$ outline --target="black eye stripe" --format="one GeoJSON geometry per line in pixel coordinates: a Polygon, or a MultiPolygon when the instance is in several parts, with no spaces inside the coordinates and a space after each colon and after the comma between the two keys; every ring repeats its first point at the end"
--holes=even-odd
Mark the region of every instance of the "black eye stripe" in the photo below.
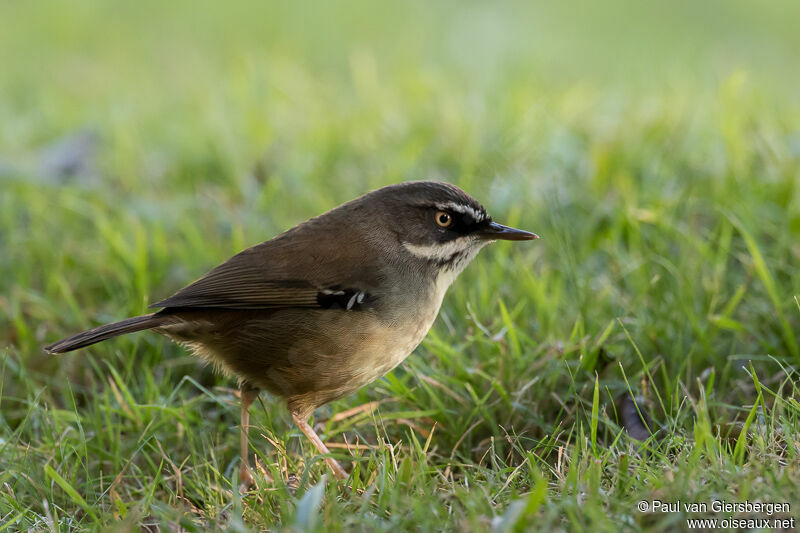
{"type": "Polygon", "coordinates": [[[464,213],[454,213],[454,220],[448,229],[450,229],[461,234],[468,234],[485,225],[487,223],[476,221],[471,215],[464,213]]]}
{"type": "Polygon", "coordinates": [[[478,221],[469,213],[446,209],[436,206],[421,206],[426,212],[426,217],[432,217],[436,225],[437,229],[441,231],[442,237],[447,240],[456,236],[464,236],[487,226],[491,223],[491,217],[484,215],[482,220],[478,221]],[[445,213],[450,216],[452,222],[443,227],[438,221],[439,213],[445,213]],[[445,237],[448,235],[452,237],[445,237]]]}

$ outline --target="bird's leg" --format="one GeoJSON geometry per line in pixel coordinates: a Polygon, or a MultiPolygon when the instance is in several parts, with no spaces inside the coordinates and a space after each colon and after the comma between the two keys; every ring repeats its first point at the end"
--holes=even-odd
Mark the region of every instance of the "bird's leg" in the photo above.
{"type": "Polygon", "coordinates": [[[307,422],[306,419],[293,412],[292,417],[295,423],[299,428],[309,439],[320,453],[326,456],[325,461],[338,479],[347,479],[348,475],[346,471],[342,467],[334,458],[330,457],[330,451],[313,429],[307,422]]]}
{"type": "Polygon", "coordinates": [[[258,395],[259,390],[243,383],[240,388],[241,404],[241,421],[240,425],[241,441],[241,449],[240,472],[239,476],[240,484],[240,490],[245,492],[254,482],[249,470],[248,436],[249,424],[249,408],[258,395]]]}

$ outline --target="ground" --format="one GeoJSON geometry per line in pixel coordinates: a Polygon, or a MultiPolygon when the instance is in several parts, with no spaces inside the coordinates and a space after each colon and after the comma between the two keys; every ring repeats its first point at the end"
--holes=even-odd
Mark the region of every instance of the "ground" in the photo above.
{"type": "Polygon", "coordinates": [[[56,2],[0,5],[0,226],[0,531],[133,530],[143,524],[167,530],[646,530],[688,529],[692,518],[800,518],[800,347],[800,119],[797,4],[728,2],[623,5],[619,2],[548,5],[457,3],[214,4],[174,3],[101,4],[56,2]],[[235,384],[155,334],[135,334],[63,356],[47,356],[41,346],[84,328],[138,314],[229,256],[372,188],[404,179],[452,180],[482,201],[498,221],[540,233],[540,242],[494,244],[482,252],[450,289],[434,329],[407,362],[379,382],[317,411],[314,423],[352,474],[346,482],[335,481],[277,399],[264,396],[253,407],[251,449],[275,483],[256,473],[257,488],[242,497],[235,488],[238,463],[238,401],[235,384]],[[712,511],[714,501],[787,504],[771,511],[712,511]],[[657,502],[681,505],[665,513],[657,502]]]}

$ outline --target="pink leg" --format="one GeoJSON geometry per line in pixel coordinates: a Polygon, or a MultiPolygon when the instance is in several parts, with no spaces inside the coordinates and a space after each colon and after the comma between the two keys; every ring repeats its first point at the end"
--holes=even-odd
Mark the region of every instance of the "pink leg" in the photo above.
{"type": "Polygon", "coordinates": [[[323,442],[306,420],[294,413],[292,413],[292,417],[295,423],[299,428],[309,439],[314,445],[320,454],[326,455],[325,460],[328,465],[332,470],[335,476],[339,479],[348,479],[348,474],[337,461],[330,456],[330,452],[323,442]]]}
{"type": "Polygon", "coordinates": [[[240,425],[241,443],[241,449],[240,472],[239,476],[240,484],[240,491],[245,492],[253,483],[253,479],[250,473],[249,468],[248,437],[249,423],[249,409],[251,405],[257,397],[259,392],[258,389],[253,389],[243,385],[240,390],[241,396],[241,421],[240,425]]]}

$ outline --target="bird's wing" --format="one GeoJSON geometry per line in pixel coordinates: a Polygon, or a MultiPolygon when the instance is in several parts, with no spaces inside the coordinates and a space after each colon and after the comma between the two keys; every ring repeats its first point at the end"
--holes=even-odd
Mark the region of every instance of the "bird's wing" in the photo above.
{"type": "Polygon", "coordinates": [[[321,251],[312,234],[297,238],[277,238],[252,247],[234,256],[199,279],[168,298],[149,306],[167,308],[209,308],[252,309],[296,307],[357,309],[374,299],[375,273],[361,266],[364,248],[354,247],[362,253],[353,258],[353,246],[331,246],[321,251]]]}
{"type": "Polygon", "coordinates": [[[318,296],[322,289],[312,286],[301,280],[288,280],[277,282],[262,281],[254,278],[226,278],[225,273],[215,269],[209,276],[202,278],[171,296],[150,306],[168,308],[206,307],[240,309],[252,309],[286,307],[319,307],[318,296]]]}

